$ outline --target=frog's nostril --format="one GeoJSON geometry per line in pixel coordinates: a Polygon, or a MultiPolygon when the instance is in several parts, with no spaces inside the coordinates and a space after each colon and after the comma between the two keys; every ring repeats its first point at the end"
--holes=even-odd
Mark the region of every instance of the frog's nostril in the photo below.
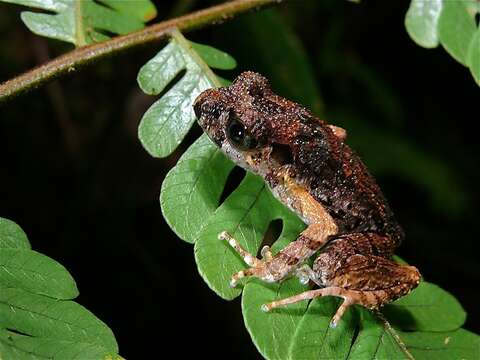
{"type": "Polygon", "coordinates": [[[195,114],[197,119],[200,119],[201,115],[201,110],[203,102],[203,101],[200,95],[195,101],[193,105],[194,111],[195,114]]]}

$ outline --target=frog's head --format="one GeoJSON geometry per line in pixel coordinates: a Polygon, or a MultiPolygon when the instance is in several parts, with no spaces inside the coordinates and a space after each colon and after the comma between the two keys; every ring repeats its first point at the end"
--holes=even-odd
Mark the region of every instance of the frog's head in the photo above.
{"type": "MultiPolygon", "coordinates": [[[[194,110],[199,124],[212,141],[237,164],[257,174],[264,176],[281,166],[283,161],[277,156],[272,156],[273,145],[278,137],[280,128],[287,124],[279,118],[285,117],[285,111],[282,106],[270,98],[276,96],[272,92],[266,78],[257,73],[249,72],[244,72],[233,82],[231,86],[207,90],[201,93],[194,102],[194,110]]],[[[282,154],[290,158],[289,154],[282,154]]],[[[289,153],[289,149],[283,153],[289,153]]]]}

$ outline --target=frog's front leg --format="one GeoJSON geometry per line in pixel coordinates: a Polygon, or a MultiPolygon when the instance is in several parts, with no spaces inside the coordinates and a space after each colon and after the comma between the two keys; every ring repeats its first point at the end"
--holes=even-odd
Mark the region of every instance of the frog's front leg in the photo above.
{"type": "Polygon", "coordinates": [[[306,230],[304,230],[297,239],[289,244],[274,256],[271,253],[268,247],[264,247],[261,252],[263,259],[258,259],[254,256],[243,249],[237,241],[226,232],[219,233],[219,239],[227,241],[237,252],[250,267],[240,271],[233,275],[230,284],[234,287],[242,277],[254,276],[268,282],[278,282],[297,270],[302,281],[306,283],[307,277],[318,283],[318,279],[314,278],[314,272],[304,267],[298,268],[302,263],[327,243],[329,237],[333,234],[332,230],[318,223],[310,225],[306,230]]]}

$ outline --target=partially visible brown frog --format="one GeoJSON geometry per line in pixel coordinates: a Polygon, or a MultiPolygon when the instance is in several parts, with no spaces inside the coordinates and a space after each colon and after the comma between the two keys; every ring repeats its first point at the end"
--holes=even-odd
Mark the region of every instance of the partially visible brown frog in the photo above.
{"type": "Polygon", "coordinates": [[[404,236],[380,189],[362,162],[345,143],[346,131],[316,118],[310,111],[298,104],[273,93],[266,78],[254,72],[244,72],[228,87],[208,90],[199,95],[194,104],[194,109],[200,125],[214,143],[237,164],[250,171],[263,177],[276,197],[301,217],[308,226],[297,239],[273,256],[268,246],[261,249],[262,260],[247,252],[226,232],[219,237],[228,241],[250,267],[233,275],[230,285],[235,286],[240,278],[254,276],[268,282],[277,282],[295,273],[305,283],[311,281],[319,287],[288,298],[262,305],[263,310],[268,311],[276,307],[322,296],[337,296],[345,299],[332,320],[331,326],[336,325],[347,308],[355,303],[374,310],[406,294],[418,285],[421,277],[416,267],[396,264],[391,258],[404,236]],[[305,260],[319,251],[312,268],[305,265],[305,260]]]}

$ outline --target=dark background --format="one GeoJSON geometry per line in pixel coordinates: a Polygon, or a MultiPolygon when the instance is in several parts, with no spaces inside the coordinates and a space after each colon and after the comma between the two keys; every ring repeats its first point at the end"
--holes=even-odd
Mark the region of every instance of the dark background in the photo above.
{"type": "MultiPolygon", "coordinates": [[[[81,293],[78,300],[114,329],[123,357],[134,359],[173,350],[175,357],[242,358],[260,358],[244,328],[239,301],[225,302],[210,290],[197,273],[192,246],[177,239],[163,220],[158,201],[160,186],[165,175],[188,145],[199,133],[197,127],[176,153],[165,159],[152,159],[142,148],[136,136],[136,128],[143,113],[155,99],[141,93],[136,84],[137,71],[162,45],[152,45],[93,65],[76,74],[3,105],[0,109],[0,216],[14,220],[26,231],[34,249],[57,260],[66,266],[75,278],[81,293]]],[[[187,35],[190,39],[218,47],[232,54],[239,63],[238,70],[220,75],[231,79],[242,69],[258,70],[268,76],[279,93],[310,106],[325,119],[348,128],[350,143],[361,154],[382,187],[407,234],[398,254],[419,268],[426,279],[453,293],[468,311],[467,329],[480,333],[478,243],[477,203],[479,199],[476,125],[480,92],[469,72],[442,49],[428,50],[417,46],[405,32],[404,21],[408,1],[355,3],[338,1],[294,0],[277,8],[276,12],[244,15],[224,25],[204,29],[187,35]]],[[[0,4],[0,81],[6,80],[70,49],[69,45],[31,35],[18,18],[21,8],[0,4]]],[[[211,1],[156,1],[160,19],[210,5],[211,1]]]]}

